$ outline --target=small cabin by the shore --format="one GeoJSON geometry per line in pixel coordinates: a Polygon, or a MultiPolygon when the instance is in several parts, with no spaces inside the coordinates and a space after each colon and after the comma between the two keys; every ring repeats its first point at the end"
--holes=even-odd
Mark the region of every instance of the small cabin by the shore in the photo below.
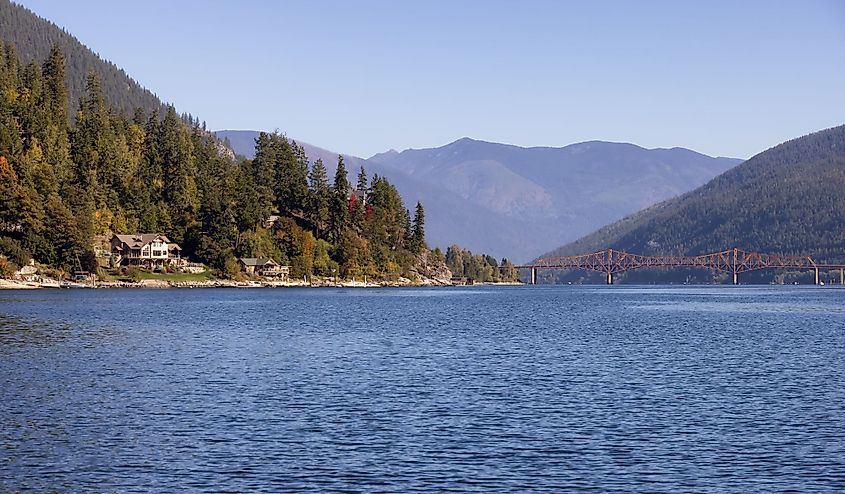
{"type": "Polygon", "coordinates": [[[240,258],[239,263],[241,271],[249,275],[265,277],[266,278],[275,278],[284,281],[288,279],[290,272],[290,267],[280,265],[270,258],[240,258]]]}

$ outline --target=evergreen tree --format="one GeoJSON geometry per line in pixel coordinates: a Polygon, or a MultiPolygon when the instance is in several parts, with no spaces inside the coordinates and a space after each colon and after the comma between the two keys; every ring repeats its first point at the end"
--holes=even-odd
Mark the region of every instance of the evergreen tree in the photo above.
{"type": "Polygon", "coordinates": [[[136,107],[133,113],[132,123],[138,126],[143,126],[146,122],[146,117],[144,109],[141,107],[136,107]]]}
{"type": "Polygon", "coordinates": [[[64,55],[60,47],[56,44],[51,48],[50,53],[43,66],[45,108],[51,123],[62,127],[66,127],[68,123],[68,115],[67,111],[68,101],[68,93],[65,78],[65,60],[64,55]]]}
{"type": "Polygon", "coordinates": [[[349,224],[349,205],[348,200],[350,187],[343,158],[340,154],[338,157],[338,164],[333,185],[329,211],[329,238],[331,242],[338,243],[341,239],[349,224]]]}
{"type": "Polygon", "coordinates": [[[254,194],[250,200],[259,215],[257,221],[262,222],[266,221],[277,201],[275,189],[276,177],[279,157],[279,150],[275,140],[277,135],[261,132],[256,140],[255,151],[255,156],[251,163],[241,163],[241,169],[244,174],[243,180],[251,180],[249,184],[242,182],[250,190],[242,191],[246,194],[254,194]]]}
{"type": "Polygon", "coordinates": [[[138,185],[142,190],[138,197],[138,201],[135,205],[139,210],[143,207],[163,200],[164,190],[163,160],[161,149],[161,124],[158,112],[153,111],[146,123],[144,130],[144,136],[142,153],[143,163],[139,177],[138,185]]]}
{"type": "Polygon", "coordinates": [[[310,211],[310,220],[314,228],[317,238],[321,238],[329,220],[329,208],[331,197],[331,192],[328,183],[327,171],[321,159],[317,159],[312,168],[309,176],[310,188],[310,198],[311,202],[310,211]]]}
{"type": "Polygon", "coordinates": [[[4,80],[6,86],[12,88],[17,88],[19,85],[19,70],[20,64],[15,43],[5,43],[4,80]]]}
{"type": "Polygon", "coordinates": [[[177,243],[183,239],[188,228],[195,219],[195,215],[199,207],[199,199],[195,182],[196,172],[196,164],[193,156],[191,142],[187,130],[176,114],[175,108],[170,106],[162,123],[159,148],[161,153],[164,183],[163,197],[169,207],[174,230],[170,234],[177,243]]]}
{"type": "Polygon", "coordinates": [[[410,249],[414,254],[418,254],[427,248],[425,240],[424,222],[425,222],[423,205],[419,202],[417,202],[413,223],[411,230],[410,249]]]}
{"type": "Polygon", "coordinates": [[[358,191],[366,192],[368,188],[368,183],[366,174],[365,170],[363,166],[361,166],[360,169],[357,180],[357,187],[356,187],[358,191]]]}
{"type": "Polygon", "coordinates": [[[235,197],[235,220],[240,232],[254,230],[264,223],[269,216],[269,204],[262,195],[262,190],[253,180],[254,175],[253,162],[245,161],[239,167],[237,179],[233,192],[235,197]]]}
{"type": "Polygon", "coordinates": [[[308,160],[303,148],[297,146],[295,142],[288,141],[286,137],[275,134],[275,143],[277,147],[278,164],[276,178],[276,190],[278,210],[282,213],[288,215],[293,215],[301,217],[303,212],[307,209],[308,201],[308,160]]]}
{"type": "Polygon", "coordinates": [[[252,178],[262,197],[272,205],[276,202],[275,190],[276,176],[276,168],[279,160],[278,155],[279,150],[275,142],[275,136],[264,132],[261,132],[255,141],[255,155],[252,161],[252,178]]]}

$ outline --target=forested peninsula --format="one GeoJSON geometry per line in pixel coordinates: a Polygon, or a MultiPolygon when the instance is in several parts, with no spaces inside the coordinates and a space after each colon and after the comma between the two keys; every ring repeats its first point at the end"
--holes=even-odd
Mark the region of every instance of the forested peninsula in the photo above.
{"type": "MultiPolygon", "coordinates": [[[[386,177],[368,175],[362,167],[351,184],[342,156],[331,181],[321,160],[310,162],[301,146],[279,133],[262,133],[256,141],[255,159],[239,159],[195,118],[165,105],[163,112],[137,109],[130,115],[109,107],[96,73],[88,73],[84,92],[71,114],[63,53],[57,44],[42,63],[22,64],[12,43],[0,47],[0,276],[10,277],[26,265],[58,279],[76,272],[92,273],[103,279],[144,279],[143,266],[122,267],[109,245],[109,239],[143,232],[157,235],[179,246],[179,260],[207,268],[206,276],[235,280],[258,277],[258,273],[244,272],[242,259],[271,259],[288,269],[291,279],[319,277],[369,277],[375,280],[403,280],[467,278],[479,281],[515,281],[517,274],[511,262],[469,252],[457,246],[430,249],[425,240],[425,210],[418,202],[412,214],[386,177]]],[[[164,275],[181,270],[169,265],[158,270],[164,275]]]]}

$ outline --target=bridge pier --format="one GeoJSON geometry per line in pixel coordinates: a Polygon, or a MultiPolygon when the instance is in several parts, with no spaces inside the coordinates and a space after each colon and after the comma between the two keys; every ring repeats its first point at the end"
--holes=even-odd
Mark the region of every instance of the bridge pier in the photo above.
{"type": "Polygon", "coordinates": [[[845,285],[845,269],[841,268],[840,269],[840,285],[845,285]]]}
{"type": "Polygon", "coordinates": [[[536,285],[536,267],[532,267],[531,270],[530,280],[530,284],[535,285],[536,285]]]}
{"type": "Polygon", "coordinates": [[[819,268],[817,267],[814,268],[815,274],[815,285],[819,285],[820,283],[820,277],[819,268]]]}
{"type": "Polygon", "coordinates": [[[612,285],[613,283],[613,273],[611,272],[607,272],[607,283],[608,285],[612,285]]]}
{"type": "Polygon", "coordinates": [[[734,271],[733,274],[733,285],[738,285],[738,273],[734,271]]]}

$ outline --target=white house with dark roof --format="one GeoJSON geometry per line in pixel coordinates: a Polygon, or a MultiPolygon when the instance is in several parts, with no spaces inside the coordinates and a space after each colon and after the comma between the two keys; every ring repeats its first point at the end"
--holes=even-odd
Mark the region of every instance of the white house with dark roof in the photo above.
{"type": "Polygon", "coordinates": [[[126,266],[143,266],[150,267],[177,264],[181,262],[181,246],[169,240],[166,236],[159,234],[132,234],[122,235],[114,234],[110,242],[112,255],[116,256],[117,260],[116,264],[126,266]]]}

